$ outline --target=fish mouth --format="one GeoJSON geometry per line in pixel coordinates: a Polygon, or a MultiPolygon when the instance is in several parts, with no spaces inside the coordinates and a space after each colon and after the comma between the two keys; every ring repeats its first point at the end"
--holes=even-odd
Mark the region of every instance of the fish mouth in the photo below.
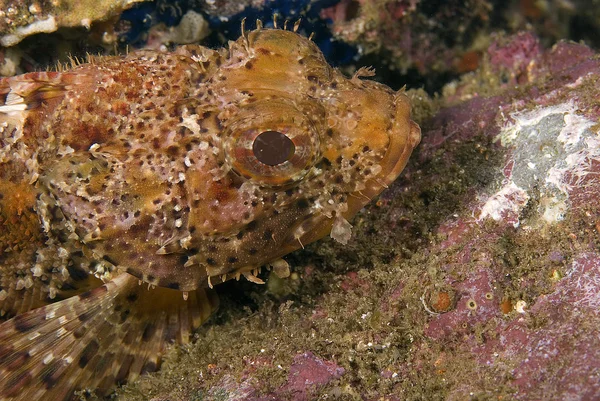
{"type": "Polygon", "coordinates": [[[387,185],[391,184],[399,175],[405,167],[412,152],[416,146],[420,143],[421,135],[421,129],[415,122],[411,120],[408,125],[407,134],[407,140],[403,139],[403,135],[394,134],[390,135],[390,145],[383,159],[389,161],[388,163],[391,168],[386,169],[385,162],[382,163],[383,170],[381,176],[382,181],[387,185]]]}
{"type": "MultiPolygon", "coordinates": [[[[344,217],[351,217],[369,202],[373,198],[395,181],[405,167],[414,148],[420,143],[421,137],[421,130],[418,124],[408,118],[410,114],[410,107],[405,101],[396,108],[396,120],[389,134],[389,144],[385,154],[380,163],[382,170],[377,176],[368,180],[365,185],[365,188],[352,194],[348,200],[348,211],[344,212],[344,217]]],[[[404,94],[398,94],[404,96],[404,94]]]]}

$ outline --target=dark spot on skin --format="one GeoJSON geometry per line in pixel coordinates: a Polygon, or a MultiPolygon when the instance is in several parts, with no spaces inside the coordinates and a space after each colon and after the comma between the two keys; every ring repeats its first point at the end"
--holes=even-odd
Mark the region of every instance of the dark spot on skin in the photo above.
{"type": "Polygon", "coordinates": [[[135,341],[137,340],[137,332],[136,334],[134,330],[129,330],[125,335],[122,340],[122,344],[126,345],[130,345],[131,344],[135,341]]]}
{"type": "Polygon", "coordinates": [[[122,323],[126,321],[130,313],[130,310],[128,309],[126,309],[121,313],[120,318],[120,323],[122,323]]]}
{"type": "Polygon", "coordinates": [[[156,325],[152,323],[148,323],[145,327],[142,336],[142,341],[144,342],[148,342],[154,335],[156,331],[156,325]]]}
{"type": "Polygon", "coordinates": [[[255,248],[250,248],[248,252],[250,255],[254,255],[259,251],[255,248]]]}
{"type": "Polygon", "coordinates": [[[88,272],[82,269],[78,266],[72,265],[68,265],[67,268],[68,271],[70,276],[73,280],[78,281],[85,280],[88,276],[88,272]]]}
{"type": "Polygon", "coordinates": [[[245,66],[246,69],[252,69],[253,67],[252,61],[251,63],[250,61],[246,63],[245,66]]]}
{"type": "Polygon", "coordinates": [[[244,237],[244,233],[241,231],[236,234],[236,238],[240,240],[244,237]]]}
{"type": "Polygon", "coordinates": [[[250,221],[246,226],[246,230],[249,231],[254,231],[257,227],[257,222],[255,221],[250,221]]]}
{"type": "Polygon", "coordinates": [[[188,256],[186,255],[180,255],[178,259],[179,259],[179,265],[184,265],[188,260],[188,256]]]}
{"type": "Polygon", "coordinates": [[[228,260],[229,263],[232,264],[237,262],[238,260],[238,258],[236,257],[229,257],[228,260]]]}
{"type": "Polygon", "coordinates": [[[81,301],[83,301],[90,298],[94,296],[98,296],[108,291],[108,288],[104,285],[103,285],[92,290],[81,294],[78,296],[81,301]]]}
{"type": "Polygon", "coordinates": [[[214,245],[209,245],[207,249],[209,249],[207,250],[211,252],[215,252],[217,251],[217,247],[214,245]]]}
{"type": "Polygon", "coordinates": [[[10,361],[11,362],[7,365],[8,370],[13,370],[13,371],[23,367],[26,362],[30,357],[29,353],[25,351],[20,351],[12,354],[10,361]]]}
{"type": "Polygon", "coordinates": [[[126,296],[127,301],[131,303],[136,301],[138,298],[138,294],[134,292],[132,292],[126,296]]]}
{"type": "Polygon", "coordinates": [[[213,258],[207,258],[206,261],[207,264],[211,266],[216,266],[217,263],[216,262],[213,258]]]}
{"type": "Polygon", "coordinates": [[[102,259],[112,264],[112,265],[117,266],[117,262],[111,258],[111,257],[107,255],[103,255],[102,259]]]}
{"type": "Polygon", "coordinates": [[[79,316],[78,314],[78,319],[80,322],[84,322],[90,319],[94,314],[95,313],[91,311],[87,311],[83,313],[82,312],[79,316]]]}
{"type": "Polygon", "coordinates": [[[147,281],[150,282],[154,282],[156,280],[155,276],[154,276],[150,274],[148,275],[147,276],[147,281]]]}
{"type": "Polygon", "coordinates": [[[23,389],[27,388],[28,384],[32,381],[32,376],[30,372],[26,371],[14,376],[12,376],[3,384],[2,391],[2,395],[8,397],[12,397],[18,395],[23,389]]]}
{"type": "Polygon", "coordinates": [[[98,352],[99,348],[99,344],[96,340],[92,340],[91,342],[87,344],[82,352],[78,362],[78,364],[80,368],[84,368],[88,363],[94,356],[98,352]]]}
{"type": "Polygon", "coordinates": [[[20,332],[23,333],[27,332],[40,324],[45,320],[45,316],[38,311],[32,313],[17,315],[13,320],[13,324],[15,329],[20,332]]]}
{"type": "Polygon", "coordinates": [[[176,282],[171,283],[167,284],[167,288],[178,290],[180,288],[180,284],[176,282]]]}
{"type": "Polygon", "coordinates": [[[62,372],[61,368],[64,366],[64,362],[61,360],[56,360],[56,361],[47,366],[40,371],[40,377],[45,386],[46,389],[50,389],[54,387],[57,383],[60,376],[62,372]]]}
{"type": "Polygon", "coordinates": [[[272,240],[273,238],[273,234],[272,230],[267,229],[263,234],[263,239],[266,240],[272,240]]]}
{"type": "Polygon", "coordinates": [[[301,209],[305,209],[309,207],[309,204],[308,200],[304,199],[299,199],[296,203],[297,208],[301,209]]]}
{"type": "Polygon", "coordinates": [[[115,378],[116,383],[121,384],[123,384],[126,380],[128,376],[130,368],[135,358],[131,355],[127,355],[121,359],[121,365],[119,370],[115,378]]]}
{"type": "Polygon", "coordinates": [[[317,76],[312,75],[308,75],[307,78],[309,81],[314,82],[318,82],[318,80],[317,76]]]}
{"type": "Polygon", "coordinates": [[[76,339],[82,338],[85,333],[86,333],[86,329],[84,326],[80,326],[75,330],[74,329],[73,334],[76,339]]]}
{"type": "Polygon", "coordinates": [[[157,370],[157,366],[155,362],[151,361],[148,361],[144,366],[141,373],[143,374],[146,373],[154,372],[157,370]]]}

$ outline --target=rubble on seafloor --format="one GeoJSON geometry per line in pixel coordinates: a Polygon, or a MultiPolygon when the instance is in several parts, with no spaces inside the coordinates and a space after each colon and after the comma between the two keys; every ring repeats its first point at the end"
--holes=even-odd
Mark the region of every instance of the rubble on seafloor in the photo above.
{"type": "MultiPolygon", "coordinates": [[[[422,0],[352,1],[319,1],[310,18],[330,19],[332,34],[320,43],[323,49],[333,37],[351,44],[366,60],[372,53],[392,70],[457,78],[440,89],[440,95],[432,101],[423,90],[409,90],[424,137],[402,177],[353,220],[353,237],[344,248],[328,238],[286,257],[293,270],[288,280],[269,275],[266,286],[232,282],[221,285],[221,309],[198,333],[194,345],[173,349],[160,371],[118,389],[117,400],[311,400],[315,399],[368,400],[561,399],[582,400],[600,399],[600,221],[598,203],[600,172],[599,99],[600,59],[591,47],[564,40],[547,49],[548,43],[567,35],[597,46],[593,27],[599,26],[599,1],[517,1],[498,13],[494,1],[442,2],[422,0]],[[528,26],[539,33],[495,34],[498,25],[512,33],[528,26]]],[[[105,14],[73,18],[74,26],[83,26],[77,39],[52,39],[62,54],[70,54],[81,39],[106,46],[121,36],[154,48],[196,40],[235,27],[250,9],[263,19],[273,3],[282,14],[292,9],[305,16],[307,1],[290,2],[287,10],[283,2],[206,0],[177,3],[180,9],[166,11],[150,1],[137,4],[119,16],[132,2],[106,2],[122,8],[97,8],[105,14]],[[81,22],[92,21],[89,32],[81,22]]],[[[11,75],[56,62],[53,58],[32,59],[33,31],[12,31],[0,24],[2,38],[16,36],[24,42],[0,49],[0,75],[11,75]]],[[[36,3],[0,1],[0,11],[16,7],[23,19],[11,28],[35,25],[36,3]]]]}
{"type": "Polygon", "coordinates": [[[287,257],[294,270],[289,280],[271,278],[266,288],[233,283],[224,287],[222,309],[212,322],[201,329],[195,346],[174,352],[164,370],[118,391],[122,400],[160,400],[209,399],[230,400],[331,399],[402,400],[406,399],[449,400],[479,399],[554,400],[588,400],[600,398],[600,249],[598,199],[600,184],[600,154],[598,86],[600,61],[587,46],[563,41],[544,51],[532,33],[503,37],[490,44],[482,67],[446,88],[436,113],[423,92],[410,91],[418,108],[430,108],[422,120],[423,141],[401,177],[353,221],[355,237],[343,248],[326,239],[287,257]]]}

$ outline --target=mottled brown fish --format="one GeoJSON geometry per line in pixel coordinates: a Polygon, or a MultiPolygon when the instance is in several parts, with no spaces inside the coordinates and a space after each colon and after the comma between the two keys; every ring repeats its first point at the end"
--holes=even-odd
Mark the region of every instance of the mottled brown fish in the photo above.
{"type": "Polygon", "coordinates": [[[404,93],[358,77],[370,74],[364,68],[350,80],[329,65],[312,41],[286,30],[256,29],[220,51],[188,45],[171,52],[137,51],[122,57],[102,57],[60,72],[33,73],[0,80],[0,308],[4,321],[0,326],[0,400],[70,400],[77,389],[92,389],[103,395],[117,384],[156,369],[167,344],[188,342],[190,333],[209,317],[218,303],[211,286],[239,276],[260,283],[256,275],[261,265],[271,265],[284,275],[287,267],[280,257],[328,234],[342,243],[350,239],[351,227],[347,220],[398,176],[420,138],[420,128],[410,120],[410,105],[404,93]]]}

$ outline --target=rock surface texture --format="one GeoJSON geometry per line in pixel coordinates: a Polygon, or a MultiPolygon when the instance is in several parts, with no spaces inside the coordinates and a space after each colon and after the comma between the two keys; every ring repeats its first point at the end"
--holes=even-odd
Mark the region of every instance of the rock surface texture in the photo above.
{"type": "Polygon", "coordinates": [[[188,399],[192,396],[232,400],[319,399],[446,399],[591,400],[600,397],[599,362],[600,336],[600,271],[598,199],[600,164],[598,85],[600,62],[589,47],[564,41],[545,51],[532,34],[521,34],[491,43],[482,68],[446,89],[440,110],[424,123],[423,141],[403,176],[382,194],[378,202],[362,211],[355,224],[361,233],[342,249],[330,242],[310,247],[288,259],[296,270],[288,281],[270,281],[264,290],[249,290],[254,310],[239,311],[239,288],[230,287],[225,303],[238,308],[218,316],[217,323],[201,335],[207,337],[172,360],[172,370],[122,390],[124,400],[151,395],[154,400],[188,399]]]}

